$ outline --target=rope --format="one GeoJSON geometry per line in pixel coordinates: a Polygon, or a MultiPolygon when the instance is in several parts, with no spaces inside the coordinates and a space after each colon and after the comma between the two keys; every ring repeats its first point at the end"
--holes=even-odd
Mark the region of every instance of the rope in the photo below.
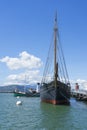
{"type": "MultiPolygon", "coordinates": [[[[70,83],[69,80],[68,74],[65,62],[64,54],[63,53],[62,46],[60,40],[59,33],[57,30],[57,50],[58,54],[57,55],[57,60],[56,58],[58,65],[58,80],[59,80],[65,83],[70,83]]],[[[53,52],[53,48],[54,50],[53,44],[54,46],[53,42],[51,42],[48,53],[48,56],[46,62],[44,71],[43,76],[41,83],[47,83],[45,82],[49,81],[49,76],[50,78],[50,79],[54,77],[54,71],[52,75],[52,72],[54,68],[53,65],[54,67],[54,61],[52,60],[53,58],[53,54],[52,56],[53,52]]]]}

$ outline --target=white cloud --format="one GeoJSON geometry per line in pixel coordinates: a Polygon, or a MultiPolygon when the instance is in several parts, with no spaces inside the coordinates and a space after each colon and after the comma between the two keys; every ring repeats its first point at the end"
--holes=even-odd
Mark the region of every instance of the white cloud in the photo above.
{"type": "Polygon", "coordinates": [[[18,58],[15,58],[7,56],[1,59],[0,58],[0,62],[5,62],[9,69],[14,70],[26,68],[24,69],[36,69],[41,67],[42,66],[42,62],[41,59],[30,54],[25,51],[21,52],[23,53],[20,53],[18,58]]]}
{"type": "Polygon", "coordinates": [[[22,84],[20,85],[25,84],[36,84],[37,82],[41,82],[41,77],[39,73],[39,70],[30,70],[32,71],[27,71],[24,73],[16,74],[12,74],[8,76],[6,81],[5,84],[22,84]]]}
{"type": "Polygon", "coordinates": [[[13,57],[5,56],[4,58],[0,59],[0,63],[1,62],[5,63],[10,70],[8,76],[4,78],[6,79],[4,83],[4,85],[11,84],[34,84],[41,81],[40,70],[41,65],[42,67],[42,63],[41,59],[35,56],[30,54],[25,51],[21,52],[18,56],[19,57],[13,57]],[[20,68],[22,73],[18,73],[21,71],[18,71],[20,68]],[[14,73],[11,72],[15,72],[11,70],[16,70],[14,75],[14,73]]]}
{"type": "MultiPolygon", "coordinates": [[[[25,51],[24,51],[20,53],[18,57],[13,57],[5,56],[4,58],[0,59],[0,63],[1,62],[7,63],[6,64],[10,70],[13,70],[24,69],[24,72],[23,73],[9,74],[4,83],[5,85],[8,84],[25,84],[23,83],[29,84],[33,84],[39,82],[41,82],[42,77],[41,77],[39,69],[42,65],[42,63],[41,59],[35,56],[30,54],[25,51]],[[26,69],[26,73],[25,71],[26,69]]],[[[75,88],[75,83],[77,82],[80,86],[81,89],[87,89],[87,80],[79,79],[75,80],[71,80],[71,82],[70,80],[72,88],[75,88]]]]}

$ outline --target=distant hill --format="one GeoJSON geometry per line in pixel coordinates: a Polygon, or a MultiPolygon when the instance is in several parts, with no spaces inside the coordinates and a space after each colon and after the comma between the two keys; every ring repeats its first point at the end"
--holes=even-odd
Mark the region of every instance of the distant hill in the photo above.
{"type": "Polygon", "coordinates": [[[0,93],[10,93],[14,92],[15,89],[19,89],[17,90],[24,92],[22,91],[27,91],[28,88],[36,88],[36,86],[34,84],[33,86],[29,85],[23,86],[25,85],[8,85],[6,86],[0,86],[0,93]]]}

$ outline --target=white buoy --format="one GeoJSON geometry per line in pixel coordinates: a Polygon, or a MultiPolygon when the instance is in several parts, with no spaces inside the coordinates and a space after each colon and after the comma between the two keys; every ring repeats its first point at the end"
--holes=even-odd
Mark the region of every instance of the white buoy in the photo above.
{"type": "Polygon", "coordinates": [[[16,97],[19,98],[19,96],[16,97]]]}
{"type": "Polygon", "coordinates": [[[17,100],[16,105],[22,105],[22,101],[18,101],[17,100]]]}

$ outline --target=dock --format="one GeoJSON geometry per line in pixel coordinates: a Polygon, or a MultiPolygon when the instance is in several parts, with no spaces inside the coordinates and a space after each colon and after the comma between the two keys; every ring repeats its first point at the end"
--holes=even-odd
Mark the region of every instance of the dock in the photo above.
{"type": "Polygon", "coordinates": [[[77,90],[73,89],[72,91],[71,89],[71,97],[77,98],[76,99],[76,100],[83,101],[87,101],[87,91],[85,90],[77,90]]]}

